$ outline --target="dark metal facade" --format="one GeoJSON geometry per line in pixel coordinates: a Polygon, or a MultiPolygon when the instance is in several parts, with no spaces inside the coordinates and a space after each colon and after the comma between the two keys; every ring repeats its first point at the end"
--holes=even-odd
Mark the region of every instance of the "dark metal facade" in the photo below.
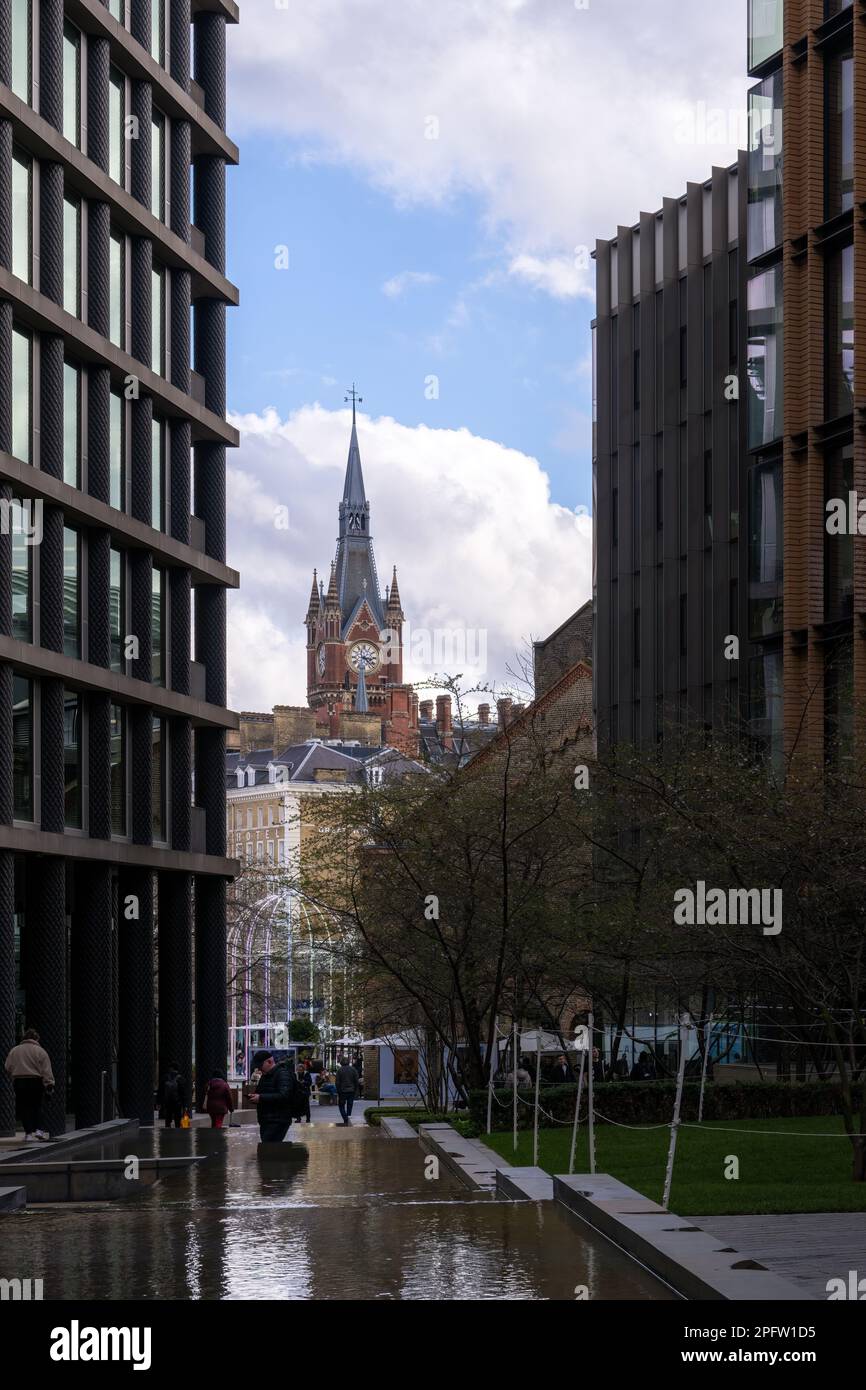
{"type": "MultiPolygon", "coordinates": [[[[70,1113],[83,1126],[120,1112],[151,1124],[156,1075],[172,1060],[203,1083],[226,1060],[225,888],[237,865],[226,857],[224,787],[225,731],[237,723],[226,707],[226,592],[238,579],[226,563],[225,450],[238,442],[226,419],[225,311],[238,297],[225,275],[225,178],[238,153],[226,134],[226,26],[238,17],[232,0],[0,0],[0,512],[0,969],[0,1051],[4,1056],[23,1024],[38,1028],[58,1079],[47,1122],[57,1131],[70,1113]],[[34,523],[32,546],[23,540],[25,517],[34,523]]],[[[0,1076],[0,1133],[13,1132],[12,1093],[0,1076]]]]}
{"type": "Polygon", "coordinates": [[[641,215],[638,226],[619,228],[615,239],[597,242],[597,316],[593,326],[594,666],[596,720],[599,742],[656,743],[668,725],[686,720],[717,729],[738,717],[743,670],[750,653],[742,641],[737,660],[727,639],[743,633],[745,538],[743,520],[744,450],[741,395],[743,269],[739,250],[745,231],[745,157],[729,169],[715,169],[706,184],[690,184],[683,199],[665,199],[661,212],[641,215]]]}

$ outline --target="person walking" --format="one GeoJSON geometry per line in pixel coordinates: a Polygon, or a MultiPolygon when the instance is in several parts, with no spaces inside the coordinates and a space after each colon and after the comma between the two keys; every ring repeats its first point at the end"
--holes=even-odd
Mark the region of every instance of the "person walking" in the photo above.
{"type": "Polygon", "coordinates": [[[234,1101],[231,1089],[224,1074],[217,1070],[209,1080],[202,1105],[202,1109],[210,1116],[212,1128],[222,1129],[226,1114],[231,1114],[234,1109],[234,1101]]]}
{"type": "Polygon", "coordinates": [[[50,1135],[40,1127],[42,1105],[44,1096],[53,1092],[55,1083],[50,1060],[47,1053],[40,1045],[39,1034],[33,1029],[26,1029],[21,1042],[10,1050],[5,1063],[5,1069],[13,1084],[17,1112],[24,1128],[26,1143],[49,1141],[50,1135]]]}
{"type": "Polygon", "coordinates": [[[292,1122],[297,1083],[293,1069],[287,1064],[277,1065],[272,1052],[261,1049],[253,1059],[254,1068],[260,1069],[260,1076],[256,1090],[249,1094],[249,1100],[257,1106],[261,1143],[279,1143],[283,1141],[292,1122]]]}
{"type": "Polygon", "coordinates": [[[356,1068],[348,1063],[347,1057],[341,1056],[336,1074],[336,1085],[338,1100],[338,1104],[344,1127],[350,1125],[350,1120],[353,1104],[358,1090],[359,1078],[356,1068]]]}
{"type": "Polygon", "coordinates": [[[574,1074],[572,1069],[565,1054],[560,1054],[557,1059],[551,1073],[551,1082],[554,1084],[571,1084],[574,1080],[574,1074]]]}
{"type": "Polygon", "coordinates": [[[188,1103],[186,1085],[177,1063],[171,1062],[163,1079],[157,1097],[166,1129],[173,1126],[181,1128],[184,1114],[188,1103]]]}
{"type": "Polygon", "coordinates": [[[308,1066],[300,1065],[297,1070],[297,1078],[300,1095],[296,1109],[296,1119],[303,1120],[307,1123],[311,1123],[310,1099],[313,1087],[313,1076],[308,1066]]]}

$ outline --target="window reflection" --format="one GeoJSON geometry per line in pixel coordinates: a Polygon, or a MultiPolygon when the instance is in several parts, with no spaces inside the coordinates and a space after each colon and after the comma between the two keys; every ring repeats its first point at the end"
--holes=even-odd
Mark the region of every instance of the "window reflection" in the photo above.
{"type": "Polygon", "coordinates": [[[782,239],[782,167],[783,137],[782,76],[781,72],[767,78],[749,92],[749,118],[747,254],[750,259],[760,256],[780,244],[782,239]]]}
{"type": "Polygon", "coordinates": [[[853,151],[854,125],[853,121],[854,73],[853,54],[851,48],[828,56],[825,62],[826,104],[825,199],[825,216],[829,219],[853,207],[854,195],[853,172],[853,151]]]}
{"type": "Polygon", "coordinates": [[[782,434],[784,427],[782,266],[777,265],[753,277],[748,284],[747,372],[749,395],[748,441],[751,448],[768,443],[782,434]]]}
{"type": "Polygon", "coordinates": [[[826,270],[825,394],[826,419],[832,419],[848,413],[853,409],[854,343],[854,252],[852,244],[827,259],[826,270]]]}

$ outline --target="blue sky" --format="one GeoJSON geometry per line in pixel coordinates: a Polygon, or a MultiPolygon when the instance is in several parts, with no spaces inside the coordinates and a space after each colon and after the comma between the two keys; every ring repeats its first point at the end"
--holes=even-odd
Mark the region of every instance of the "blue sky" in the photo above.
{"type": "MultiPolygon", "coordinates": [[[[591,596],[591,395],[590,338],[594,277],[589,248],[734,157],[737,142],[717,145],[718,131],[736,131],[745,110],[745,0],[592,0],[588,8],[565,0],[347,0],[248,0],[228,35],[229,127],[242,159],[229,173],[229,273],[241,290],[241,307],[229,313],[230,407],[241,430],[241,447],[229,459],[229,542],[243,584],[230,603],[230,700],[238,708],[305,702],[304,620],[313,565],[328,575],[351,422],[343,398],[353,379],[363,395],[358,428],[381,581],[397,564],[404,608],[415,632],[485,646],[484,679],[502,685],[527,641],[550,633],[591,596]],[[289,269],[275,269],[276,248],[288,248],[289,269]],[[430,377],[438,377],[438,399],[424,391],[430,377]],[[288,508],[290,528],[273,523],[288,508]]],[[[420,661],[408,679],[424,680],[432,671],[420,661]]]]}
{"type": "Polygon", "coordinates": [[[242,287],[241,308],[230,316],[231,409],[247,413],[273,404],[282,416],[315,400],[332,409],[342,405],[346,387],[357,379],[367,413],[392,415],[403,423],[461,428],[536,456],[550,478],[552,499],[570,508],[590,503],[589,419],[591,380],[588,369],[592,305],[586,297],[555,299],[500,273],[499,248],[485,233],[478,199],[467,194],[441,206],[401,207],[350,169],[294,160],[285,140],[264,135],[245,140],[241,164],[230,177],[230,277],[242,287]],[[382,286],[406,271],[432,278],[388,296],[382,286]],[[274,272],[275,246],[289,247],[289,270],[274,272]],[[430,375],[439,376],[439,399],[427,399],[425,385],[430,375]]]}

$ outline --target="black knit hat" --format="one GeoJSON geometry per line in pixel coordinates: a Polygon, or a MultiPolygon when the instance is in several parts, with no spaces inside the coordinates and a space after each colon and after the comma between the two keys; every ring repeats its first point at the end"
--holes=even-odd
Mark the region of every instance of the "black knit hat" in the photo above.
{"type": "Polygon", "coordinates": [[[253,1055],[252,1062],[253,1069],[260,1068],[265,1060],[273,1057],[273,1052],[268,1049],[260,1049],[253,1055]]]}

